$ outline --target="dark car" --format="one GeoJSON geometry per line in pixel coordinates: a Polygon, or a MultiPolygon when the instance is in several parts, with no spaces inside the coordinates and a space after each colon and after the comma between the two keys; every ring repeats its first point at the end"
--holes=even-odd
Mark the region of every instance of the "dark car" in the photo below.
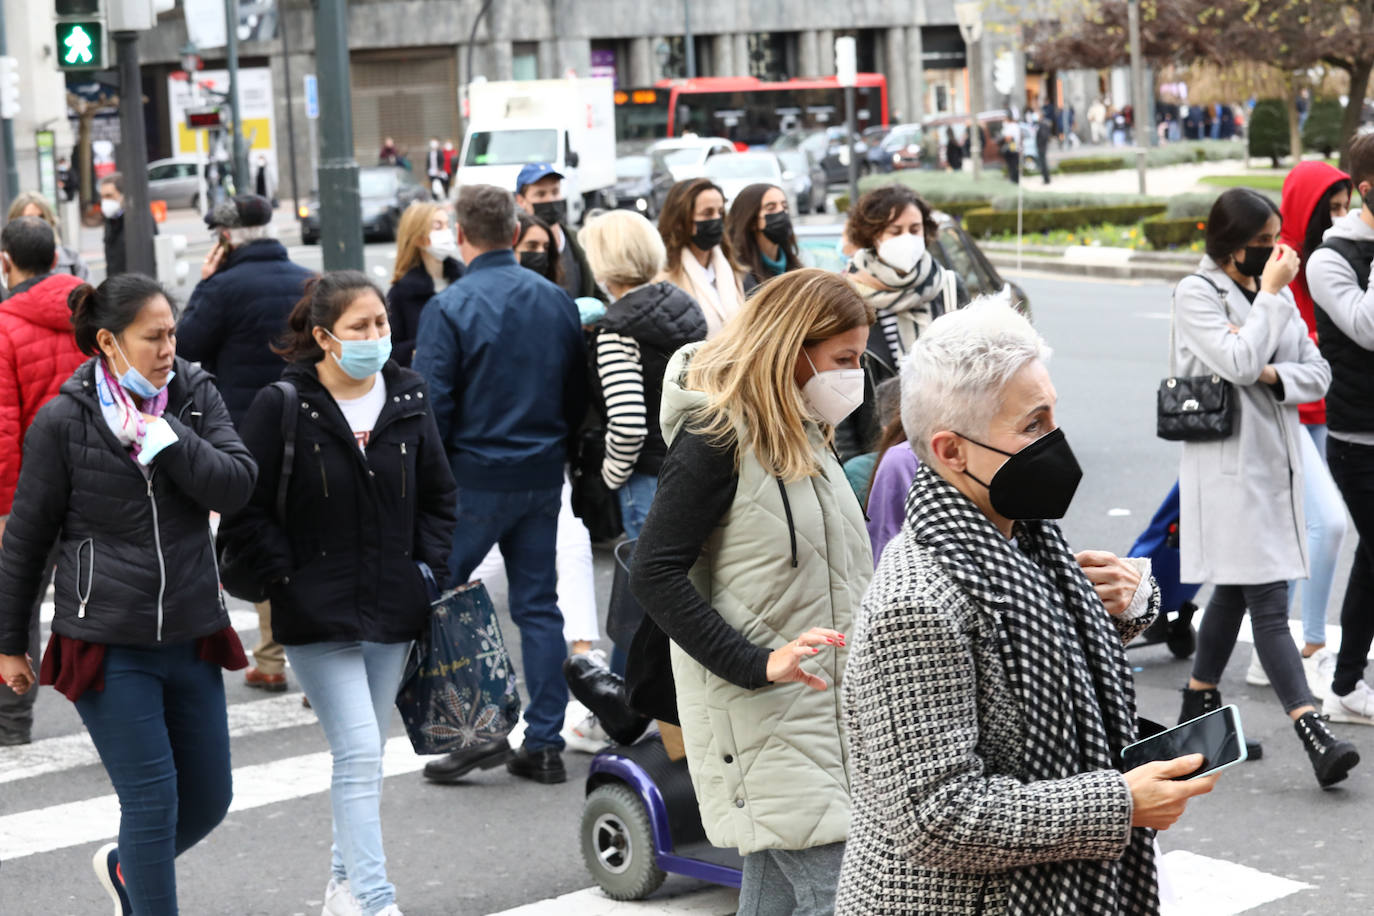
{"type": "MultiPolygon", "coordinates": [[[[359,183],[362,227],[365,240],[395,241],[397,227],[402,213],[412,202],[429,200],[430,191],[419,183],[408,170],[390,166],[362,167],[359,171],[359,183]]],[[[317,244],[320,238],[319,201],[316,193],[306,205],[299,208],[301,239],[304,244],[317,244]]]]}
{"type": "Polygon", "coordinates": [[[789,132],[779,137],[770,147],[774,152],[797,148],[807,149],[818,160],[825,172],[828,184],[841,184],[848,181],[850,156],[856,157],[858,176],[863,177],[874,171],[867,159],[868,146],[858,135],[850,136],[846,143],[847,130],[842,126],[832,126],[822,130],[789,132]]]}
{"type": "Polygon", "coordinates": [[[615,162],[616,180],[608,195],[613,198],[615,207],[634,210],[652,220],[656,219],[669,190],[675,181],[662,155],[645,153],[621,156],[615,162]]]}
{"type": "Polygon", "coordinates": [[[807,148],[796,149],[774,151],[784,168],[783,178],[796,202],[799,213],[825,213],[828,201],[826,173],[807,148]]]}
{"type": "Polygon", "coordinates": [[[861,138],[867,147],[865,158],[872,171],[880,173],[891,171],[890,161],[885,157],[882,148],[884,142],[894,129],[891,125],[876,125],[862,131],[861,138]]]}
{"type": "Polygon", "coordinates": [[[923,146],[925,135],[924,129],[918,124],[903,124],[895,127],[887,134],[875,150],[870,150],[870,159],[876,170],[884,173],[904,169],[921,168],[925,163],[925,152],[923,146]]]}
{"type": "MultiPolygon", "coordinates": [[[[970,298],[1001,293],[1008,289],[1011,303],[1028,319],[1032,318],[1031,305],[1025,291],[1017,285],[1005,281],[972,239],[952,217],[936,210],[937,239],[930,247],[931,253],[943,267],[954,270],[962,280],[970,298]]],[[[848,265],[849,258],[842,250],[843,224],[819,225],[807,224],[794,227],[803,262],[808,266],[840,272],[848,265]]]]}

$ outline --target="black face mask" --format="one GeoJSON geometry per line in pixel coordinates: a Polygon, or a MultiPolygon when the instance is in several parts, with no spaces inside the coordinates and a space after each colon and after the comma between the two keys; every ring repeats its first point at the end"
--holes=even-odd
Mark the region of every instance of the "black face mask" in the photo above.
{"type": "Polygon", "coordinates": [[[543,276],[547,275],[549,263],[549,257],[547,251],[522,251],[518,256],[520,265],[543,276]]]}
{"type": "Polygon", "coordinates": [[[778,245],[782,245],[792,237],[793,232],[789,214],[785,210],[765,215],[765,223],[762,233],[766,239],[778,245]]]}
{"type": "Polygon", "coordinates": [[[692,244],[701,251],[709,251],[721,243],[724,235],[723,219],[722,218],[695,221],[695,231],[691,238],[692,244]]]}
{"type": "Polygon", "coordinates": [[[965,439],[981,447],[1010,457],[986,484],[965,469],[965,474],[988,489],[992,508],[1005,518],[1016,520],[1061,519],[1066,514],[1082,476],[1082,471],[1061,429],[1056,429],[1015,453],[1010,453],[959,434],[965,439]]]}
{"type": "Polygon", "coordinates": [[[549,225],[560,224],[565,221],[567,212],[567,202],[564,198],[560,200],[536,202],[532,206],[533,215],[549,225]]]}
{"type": "Polygon", "coordinates": [[[1258,278],[1262,276],[1265,266],[1273,254],[1274,246],[1248,246],[1245,250],[1245,257],[1234,265],[1243,276],[1254,278],[1258,278]]]}

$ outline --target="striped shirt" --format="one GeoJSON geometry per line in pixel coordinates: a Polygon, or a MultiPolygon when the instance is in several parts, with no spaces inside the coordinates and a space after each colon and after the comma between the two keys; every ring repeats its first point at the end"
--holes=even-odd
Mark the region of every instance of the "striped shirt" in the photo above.
{"type": "Polygon", "coordinates": [[[632,474],[648,434],[642,364],[639,346],[633,337],[603,330],[596,339],[596,361],[607,417],[604,460],[601,471],[603,480],[609,489],[618,490],[632,474]]]}

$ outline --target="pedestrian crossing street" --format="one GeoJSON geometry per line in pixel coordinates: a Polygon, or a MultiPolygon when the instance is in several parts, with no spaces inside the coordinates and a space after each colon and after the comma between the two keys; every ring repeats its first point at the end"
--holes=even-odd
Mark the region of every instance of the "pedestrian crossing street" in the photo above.
{"type": "MultiPolygon", "coordinates": [[[[119,803],[102,778],[103,793],[43,806],[44,788],[74,769],[98,766],[98,756],[84,730],[42,739],[22,748],[0,748],[0,797],[17,810],[0,810],[0,861],[8,863],[109,841],[118,833],[119,803]]],[[[1162,857],[1167,916],[1221,916],[1244,913],[1309,889],[1310,885],[1176,848],[1162,857]]],[[[660,916],[726,916],[735,912],[737,892],[720,888],[696,889],[643,902],[623,903],[610,900],[594,887],[501,911],[497,916],[660,916]]],[[[310,753],[295,753],[234,768],[233,812],[269,808],[329,791],[331,761],[321,735],[310,753]]],[[[231,702],[228,719],[233,740],[316,725],[314,714],[300,704],[299,694],[293,693],[231,702]]],[[[428,759],[415,754],[403,734],[388,741],[383,765],[387,778],[417,773],[428,759]]],[[[248,647],[255,641],[257,620],[252,610],[235,610],[230,617],[248,647]]],[[[44,607],[44,640],[51,613],[50,605],[44,607]]],[[[514,850],[520,843],[515,837],[500,841],[514,850]]]]}

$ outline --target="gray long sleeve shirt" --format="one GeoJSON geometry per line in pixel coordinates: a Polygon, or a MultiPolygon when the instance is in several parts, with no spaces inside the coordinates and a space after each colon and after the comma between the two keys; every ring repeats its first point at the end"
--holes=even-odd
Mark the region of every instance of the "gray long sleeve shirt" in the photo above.
{"type": "MultiPolygon", "coordinates": [[[[1319,249],[1309,257],[1306,267],[1306,279],[1310,293],[1316,305],[1322,309],[1337,327],[1361,347],[1374,351],[1374,283],[1369,290],[1361,288],[1353,267],[1336,252],[1328,249],[1319,249]]],[[[1374,243],[1374,228],[1364,221],[1361,211],[1356,210],[1336,221],[1324,236],[1324,240],[1342,238],[1374,243]]],[[[1374,432],[1333,432],[1329,435],[1343,441],[1359,445],[1374,446],[1374,432]]]]}

